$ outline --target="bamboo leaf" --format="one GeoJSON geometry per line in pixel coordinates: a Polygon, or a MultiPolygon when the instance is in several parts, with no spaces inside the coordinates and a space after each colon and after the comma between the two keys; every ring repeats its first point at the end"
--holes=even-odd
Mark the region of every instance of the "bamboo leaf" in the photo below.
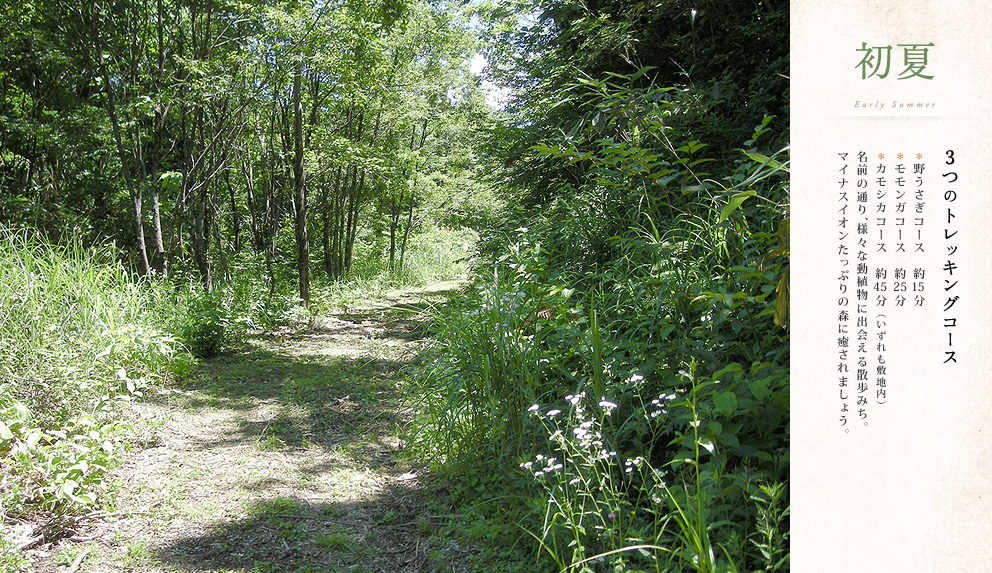
{"type": "Polygon", "coordinates": [[[717,223],[718,224],[722,223],[725,220],[737,209],[741,206],[744,201],[749,197],[755,196],[757,193],[754,191],[744,191],[735,194],[721,210],[717,223]]]}

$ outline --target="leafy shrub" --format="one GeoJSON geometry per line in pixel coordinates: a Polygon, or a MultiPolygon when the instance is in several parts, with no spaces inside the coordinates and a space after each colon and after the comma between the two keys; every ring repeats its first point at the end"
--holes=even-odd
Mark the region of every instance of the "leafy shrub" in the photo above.
{"type": "Polygon", "coordinates": [[[230,321],[229,314],[218,296],[203,295],[192,297],[184,310],[187,314],[182,325],[181,340],[194,356],[202,358],[208,358],[217,354],[224,342],[226,330],[230,321]]]}

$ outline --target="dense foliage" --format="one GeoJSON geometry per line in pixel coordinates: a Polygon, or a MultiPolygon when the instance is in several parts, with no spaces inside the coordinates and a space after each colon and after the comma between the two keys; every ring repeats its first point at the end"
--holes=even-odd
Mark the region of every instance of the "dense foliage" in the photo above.
{"type": "Polygon", "coordinates": [[[94,507],[102,490],[104,474],[120,445],[114,439],[116,427],[114,419],[121,402],[140,396],[142,388],[165,372],[182,373],[190,364],[177,356],[181,344],[156,320],[161,290],[134,280],[104,252],[90,252],[78,246],[57,249],[38,242],[31,235],[0,233],[0,335],[0,453],[3,457],[0,502],[4,518],[36,511],[71,512],[94,507]]]}
{"type": "Polygon", "coordinates": [[[0,15],[0,225],[35,228],[57,243],[74,236],[97,245],[111,238],[122,248],[128,266],[141,274],[196,276],[207,292],[230,280],[238,265],[253,264],[275,293],[281,283],[279,265],[291,261],[302,305],[309,305],[311,266],[332,280],[348,275],[360,251],[371,249],[394,271],[402,268],[412,235],[439,225],[457,229],[492,206],[472,177],[478,163],[468,144],[487,113],[477,86],[467,67],[473,41],[464,16],[443,6],[420,2],[327,3],[153,0],[112,0],[78,3],[50,0],[26,4],[4,3],[0,15]]]}
{"type": "Polygon", "coordinates": [[[603,4],[542,2],[489,7],[491,34],[504,40],[493,59],[502,77],[518,79],[510,117],[492,136],[503,151],[504,168],[496,174],[518,210],[507,231],[487,235],[475,285],[440,321],[439,349],[428,376],[426,411],[414,439],[460,484],[463,498],[511,523],[520,523],[542,549],[539,559],[560,570],[788,570],[788,553],[788,168],[786,96],[782,88],[788,35],[785,6],[736,2],[603,4]]]}
{"type": "Polygon", "coordinates": [[[479,162],[470,145],[490,115],[467,64],[474,44],[465,16],[442,5],[416,1],[332,2],[196,0],[102,0],[91,2],[46,1],[0,5],[0,571],[24,566],[6,537],[10,524],[31,521],[61,530],[106,503],[104,475],[132,439],[121,420],[121,410],[149,384],[189,374],[198,359],[212,357],[248,332],[311,319],[335,306],[355,305],[392,287],[446,278],[462,273],[477,235],[466,226],[487,218],[497,202],[475,175],[479,162]]]}

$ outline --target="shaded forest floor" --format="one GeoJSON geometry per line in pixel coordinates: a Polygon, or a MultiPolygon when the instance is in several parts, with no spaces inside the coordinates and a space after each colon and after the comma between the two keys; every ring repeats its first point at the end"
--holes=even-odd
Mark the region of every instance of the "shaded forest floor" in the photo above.
{"type": "Polygon", "coordinates": [[[403,393],[410,376],[405,367],[414,359],[427,334],[428,308],[445,300],[461,284],[450,282],[388,296],[386,300],[319,319],[314,325],[251,337],[244,345],[203,363],[186,381],[146,392],[146,398],[132,408],[133,450],[111,474],[113,506],[78,528],[74,536],[33,550],[34,571],[184,571],[408,571],[459,570],[466,550],[435,535],[446,510],[440,485],[431,486],[423,469],[402,455],[401,429],[411,412],[403,393]]]}

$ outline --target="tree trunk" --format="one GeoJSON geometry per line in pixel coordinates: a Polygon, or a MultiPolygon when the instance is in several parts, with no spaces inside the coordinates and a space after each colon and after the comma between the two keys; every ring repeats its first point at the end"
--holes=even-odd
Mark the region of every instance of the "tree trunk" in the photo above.
{"type": "Polygon", "coordinates": [[[159,191],[160,187],[159,174],[161,155],[161,147],[160,143],[164,124],[164,117],[160,110],[156,108],[155,119],[155,125],[150,152],[149,182],[152,217],[152,231],[154,247],[151,263],[154,270],[165,279],[168,275],[168,269],[161,220],[159,191]]]}
{"type": "Polygon", "coordinates": [[[396,265],[397,234],[401,212],[401,205],[405,195],[405,189],[401,189],[399,198],[391,198],[389,203],[390,207],[389,247],[389,270],[393,271],[397,270],[396,265]]]}
{"type": "Polygon", "coordinates": [[[237,206],[235,190],[230,180],[230,171],[225,168],[224,173],[225,183],[229,193],[229,200],[231,212],[232,227],[231,232],[233,236],[232,241],[233,252],[241,252],[241,226],[240,215],[237,206]]]}
{"type": "Polygon", "coordinates": [[[414,204],[413,196],[411,195],[409,202],[408,215],[405,229],[400,249],[399,268],[402,269],[404,264],[407,242],[412,226],[413,214],[415,205],[414,204]]]}
{"type": "Polygon", "coordinates": [[[141,272],[146,275],[150,269],[147,253],[142,218],[142,200],[140,191],[137,187],[132,175],[124,146],[119,119],[116,113],[115,94],[103,61],[103,54],[97,54],[98,67],[102,77],[105,91],[107,95],[107,108],[123,174],[131,203],[132,214],[134,219],[136,240],[136,246],[139,258],[141,272]]]}
{"type": "Polygon", "coordinates": [[[322,237],[323,263],[324,270],[327,276],[332,279],[336,278],[336,271],[333,263],[334,259],[331,249],[331,237],[335,235],[335,231],[333,225],[337,222],[336,211],[340,189],[342,168],[339,166],[336,171],[333,189],[329,197],[326,185],[323,190],[323,199],[322,204],[323,208],[322,217],[323,228],[322,237]]]}
{"type": "Polygon", "coordinates": [[[354,244],[357,234],[358,222],[365,183],[365,171],[363,170],[359,176],[359,180],[355,186],[352,196],[352,201],[349,206],[347,226],[346,233],[347,231],[344,253],[344,273],[350,273],[353,256],[354,244]]]}
{"type": "Polygon", "coordinates": [[[301,302],[304,307],[308,307],[310,298],[309,271],[309,242],[307,230],[307,202],[304,167],[304,154],[302,120],[302,63],[299,63],[294,75],[292,96],[294,109],[293,128],[294,152],[293,168],[294,174],[294,190],[293,199],[295,215],[295,231],[297,247],[297,262],[299,278],[299,290],[301,302]]]}

